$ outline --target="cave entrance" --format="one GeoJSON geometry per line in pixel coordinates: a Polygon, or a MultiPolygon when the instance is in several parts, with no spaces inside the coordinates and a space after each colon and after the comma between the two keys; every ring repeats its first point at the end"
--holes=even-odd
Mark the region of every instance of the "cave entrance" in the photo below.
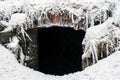
{"type": "Polygon", "coordinates": [[[37,32],[38,32],[38,61],[39,59],[38,64],[38,71],[42,72],[46,74],[57,75],[62,75],[71,73],[79,71],[83,70],[82,69],[81,60],[82,62],[81,57],[83,53],[82,46],[81,44],[85,34],[85,31],[81,30],[75,30],[69,27],[63,27],[55,26],[51,26],[53,27],[39,29],[37,32]]]}

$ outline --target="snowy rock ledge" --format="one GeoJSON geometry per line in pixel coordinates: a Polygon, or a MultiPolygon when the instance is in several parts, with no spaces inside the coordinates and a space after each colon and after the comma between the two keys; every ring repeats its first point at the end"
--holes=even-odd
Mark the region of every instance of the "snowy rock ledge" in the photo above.
{"type": "Polygon", "coordinates": [[[0,46],[0,80],[119,80],[120,78],[120,57],[119,59],[120,55],[120,51],[118,51],[113,54],[105,59],[101,60],[97,63],[94,65],[87,68],[83,71],[81,72],[77,72],[75,73],[62,76],[46,75],[42,73],[38,72],[23,66],[24,65],[19,64],[15,58],[15,56],[7,49],[1,45],[0,46]]]}

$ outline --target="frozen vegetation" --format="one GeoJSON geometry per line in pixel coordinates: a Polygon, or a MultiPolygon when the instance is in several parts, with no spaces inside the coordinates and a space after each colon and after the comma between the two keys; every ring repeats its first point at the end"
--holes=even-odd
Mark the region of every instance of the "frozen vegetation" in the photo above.
{"type": "MultiPolygon", "coordinates": [[[[13,28],[18,26],[19,25],[22,27],[26,28],[30,28],[34,27],[34,21],[37,20],[38,22],[38,27],[43,27],[44,18],[47,22],[44,26],[48,26],[52,25],[48,17],[48,13],[49,13],[53,14],[58,15],[59,12],[61,15],[67,11],[68,11],[67,13],[72,21],[73,24],[70,24],[71,26],[69,27],[74,27],[75,29],[79,29],[74,24],[78,24],[78,23],[81,19],[85,20],[85,24],[84,29],[87,29],[88,27],[96,25],[95,23],[97,23],[101,24],[107,20],[109,18],[107,17],[112,17],[114,19],[114,23],[117,24],[119,23],[119,4],[120,4],[119,0],[99,0],[101,1],[95,0],[3,0],[5,1],[0,1],[0,19],[1,23],[9,27],[13,27],[13,28]],[[75,20],[74,16],[78,17],[75,20]],[[20,22],[17,22],[18,21],[20,22]]],[[[65,25],[62,23],[60,24],[56,24],[59,25],[65,25]]],[[[68,26],[68,24],[64,24],[67,26],[68,26]]]]}

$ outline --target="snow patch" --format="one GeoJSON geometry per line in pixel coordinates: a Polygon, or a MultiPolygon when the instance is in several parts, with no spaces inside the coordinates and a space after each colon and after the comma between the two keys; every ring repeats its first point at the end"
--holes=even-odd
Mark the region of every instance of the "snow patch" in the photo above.
{"type": "Polygon", "coordinates": [[[15,58],[15,56],[7,49],[1,45],[0,46],[0,56],[1,54],[0,59],[0,80],[64,80],[62,79],[67,80],[92,80],[90,79],[97,80],[111,80],[116,79],[114,80],[119,80],[120,76],[119,77],[120,73],[120,57],[119,59],[120,55],[120,51],[116,52],[110,56],[105,59],[101,60],[97,63],[94,65],[87,68],[83,71],[82,72],[78,72],[62,76],[46,75],[40,72],[38,72],[23,66],[24,65],[19,64],[15,58]]]}

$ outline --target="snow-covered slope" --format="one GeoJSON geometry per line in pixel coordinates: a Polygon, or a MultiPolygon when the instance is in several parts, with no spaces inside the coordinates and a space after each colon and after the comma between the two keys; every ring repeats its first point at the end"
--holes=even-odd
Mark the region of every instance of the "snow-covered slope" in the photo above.
{"type": "Polygon", "coordinates": [[[77,72],[72,74],[61,76],[46,75],[40,72],[35,71],[24,66],[18,63],[16,59],[15,58],[15,57],[11,52],[1,45],[0,46],[0,80],[119,80],[120,78],[120,51],[116,52],[110,56],[105,59],[104,59],[100,61],[94,65],[87,68],[81,72],[77,72]]]}

